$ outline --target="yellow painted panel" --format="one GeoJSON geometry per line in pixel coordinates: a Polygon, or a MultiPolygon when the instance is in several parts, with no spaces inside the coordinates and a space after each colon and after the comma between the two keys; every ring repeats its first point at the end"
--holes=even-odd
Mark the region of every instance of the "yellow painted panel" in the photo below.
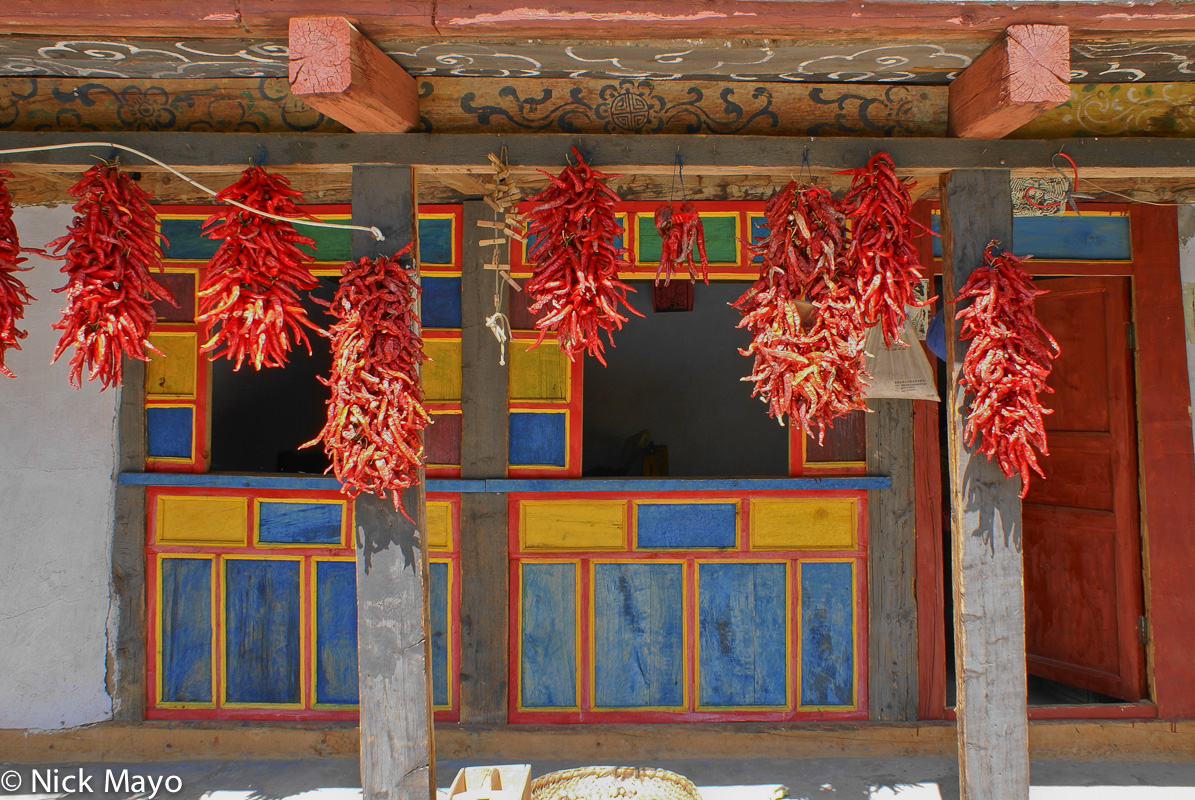
{"type": "Polygon", "coordinates": [[[247,537],[248,503],[246,498],[171,496],[160,496],[157,502],[157,542],[161,544],[187,544],[196,545],[219,544],[245,545],[247,537]]]}
{"type": "Polygon", "coordinates": [[[627,547],[627,502],[620,500],[572,500],[568,501],[525,501],[520,504],[520,534],[523,550],[569,551],[622,550],[627,547]]]}
{"type": "Polygon", "coordinates": [[[197,333],[178,333],[154,332],[149,335],[150,342],[164,354],[160,356],[150,353],[151,358],[146,367],[145,386],[147,396],[194,397],[196,392],[196,376],[198,357],[197,333]]]}
{"type": "Polygon", "coordinates": [[[424,339],[424,351],[432,360],[423,364],[421,376],[424,389],[425,400],[431,402],[458,402],[461,397],[462,372],[461,367],[461,344],[459,339],[424,339]]]}
{"type": "Polygon", "coordinates": [[[750,524],[751,550],[851,550],[856,548],[857,501],[851,498],[767,499],[750,499],[750,524]]]}
{"type": "Polygon", "coordinates": [[[426,506],[427,522],[427,540],[428,548],[434,550],[450,550],[452,542],[452,508],[451,503],[443,502],[427,502],[426,506]]]}
{"type": "Polygon", "coordinates": [[[533,350],[525,349],[532,343],[523,341],[512,342],[510,354],[509,394],[510,400],[536,401],[567,401],[569,397],[569,360],[561,351],[558,343],[546,341],[533,350]]]}

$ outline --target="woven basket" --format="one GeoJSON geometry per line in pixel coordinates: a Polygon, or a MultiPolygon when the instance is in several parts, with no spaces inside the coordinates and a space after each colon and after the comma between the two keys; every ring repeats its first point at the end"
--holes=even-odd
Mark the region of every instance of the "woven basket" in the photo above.
{"type": "Polygon", "coordinates": [[[660,768],[607,767],[585,767],[550,773],[531,781],[532,800],[612,800],[624,798],[638,800],[701,800],[701,795],[692,782],[680,775],[660,768]]]}

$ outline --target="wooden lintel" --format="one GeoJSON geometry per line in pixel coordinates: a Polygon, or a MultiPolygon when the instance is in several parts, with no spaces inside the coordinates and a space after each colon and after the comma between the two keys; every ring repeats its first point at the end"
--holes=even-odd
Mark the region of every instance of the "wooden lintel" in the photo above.
{"type": "Polygon", "coordinates": [[[1047,111],[1070,99],[1070,35],[1066,25],[1011,25],[1000,39],[986,50],[950,84],[948,106],[948,128],[950,135],[963,138],[996,139],[1003,137],[1047,111]]]}
{"type": "Polygon", "coordinates": [[[400,65],[384,53],[343,17],[299,17],[291,20],[289,28],[289,80],[292,93],[317,110],[357,132],[400,133],[415,127],[419,123],[418,91],[415,81],[400,65]]]}

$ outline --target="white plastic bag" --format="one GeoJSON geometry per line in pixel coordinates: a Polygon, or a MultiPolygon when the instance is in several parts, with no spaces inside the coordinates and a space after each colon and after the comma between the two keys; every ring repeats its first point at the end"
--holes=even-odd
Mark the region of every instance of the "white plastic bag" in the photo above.
{"type": "Polygon", "coordinates": [[[878,324],[868,329],[866,341],[866,368],[871,377],[871,383],[865,393],[867,399],[888,398],[939,401],[939,397],[936,389],[936,376],[914,331],[911,320],[907,318],[903,335],[904,340],[911,344],[907,347],[896,346],[885,347],[881,328],[878,324]]]}

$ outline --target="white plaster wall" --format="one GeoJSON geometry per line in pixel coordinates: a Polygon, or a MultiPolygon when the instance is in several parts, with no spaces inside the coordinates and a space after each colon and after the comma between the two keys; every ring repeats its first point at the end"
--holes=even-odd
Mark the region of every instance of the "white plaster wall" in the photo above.
{"type": "MultiPolygon", "coordinates": [[[[1179,237],[1181,282],[1184,286],[1195,283],[1195,206],[1186,205],[1178,207],[1178,227],[1179,237]]],[[[1185,344],[1192,402],[1195,402],[1195,344],[1188,340],[1185,344]]],[[[1193,440],[1195,440],[1195,431],[1193,431],[1193,440]]]]}
{"type": "MultiPolygon", "coordinates": [[[[105,684],[115,484],[118,390],[99,392],[96,383],[75,391],[67,383],[69,351],[52,367],[49,362],[60,332],[49,327],[59,319],[64,297],[51,291],[66,283],[60,264],[31,256],[23,278],[36,300],[27,310],[22,328],[30,333],[18,352],[8,351],[6,362],[17,378],[0,377],[0,728],[60,729],[110,718],[112,706],[105,684]]],[[[23,246],[40,247],[62,234],[73,216],[69,206],[53,208],[18,208],[14,217],[23,246]]]]}

